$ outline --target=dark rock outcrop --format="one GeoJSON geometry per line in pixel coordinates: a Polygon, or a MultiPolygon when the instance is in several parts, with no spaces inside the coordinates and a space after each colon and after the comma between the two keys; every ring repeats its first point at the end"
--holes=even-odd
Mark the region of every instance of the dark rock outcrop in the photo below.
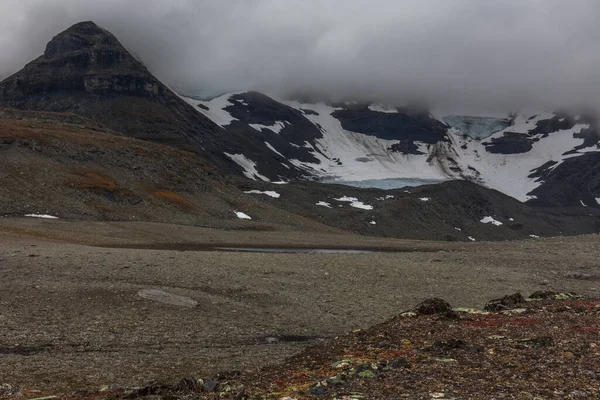
{"type": "Polygon", "coordinates": [[[506,132],[504,135],[498,138],[493,138],[490,142],[484,143],[487,151],[493,154],[517,154],[526,153],[532,149],[534,141],[526,133],[506,132]]]}
{"type": "Polygon", "coordinates": [[[336,111],[332,115],[341,122],[342,127],[346,130],[361,133],[383,139],[403,141],[405,147],[399,147],[394,151],[406,152],[410,154],[416,154],[412,148],[407,148],[406,143],[416,141],[429,144],[449,141],[447,134],[447,126],[431,117],[429,113],[405,108],[400,109],[395,113],[384,113],[371,110],[365,106],[353,106],[336,111]]]}

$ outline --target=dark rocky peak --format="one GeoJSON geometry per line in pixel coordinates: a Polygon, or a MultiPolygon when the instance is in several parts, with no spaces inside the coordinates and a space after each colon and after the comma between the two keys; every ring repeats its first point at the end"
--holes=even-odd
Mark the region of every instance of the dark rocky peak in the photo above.
{"type": "Polygon", "coordinates": [[[26,65],[22,70],[0,82],[0,107],[6,107],[39,111],[70,112],[93,120],[109,128],[133,137],[178,147],[187,151],[204,152],[215,133],[222,129],[195,110],[149,72],[146,67],[128,52],[114,35],[90,21],[76,24],[54,37],[47,45],[44,54],[26,65]]]}
{"type": "Polygon", "coordinates": [[[118,40],[109,32],[90,21],[82,22],[76,24],[54,37],[47,45],[43,57],[52,58],[68,55],[71,53],[80,51],[109,50],[126,52],[118,40]]]}
{"type": "Polygon", "coordinates": [[[156,78],[151,75],[142,63],[138,61],[125,49],[114,35],[92,22],[84,22],[74,25],[56,36],[49,42],[43,55],[26,65],[22,70],[0,83],[0,102],[15,107],[37,108],[48,109],[47,105],[32,104],[38,95],[45,97],[49,94],[55,93],[126,94],[140,96],[169,96],[169,91],[156,78]]]}
{"type": "Polygon", "coordinates": [[[78,70],[88,73],[99,73],[144,75],[149,74],[145,66],[130,54],[113,34],[90,21],[76,24],[54,37],[47,45],[43,56],[33,62],[45,63],[57,70],[63,69],[64,72],[72,73],[78,70]]]}

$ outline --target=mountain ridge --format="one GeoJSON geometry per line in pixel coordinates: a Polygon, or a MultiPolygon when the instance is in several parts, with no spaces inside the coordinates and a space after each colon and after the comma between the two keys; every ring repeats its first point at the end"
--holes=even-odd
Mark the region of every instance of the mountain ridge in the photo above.
{"type": "MultiPolygon", "coordinates": [[[[230,93],[208,100],[200,100],[175,93],[151,74],[144,65],[129,53],[111,33],[88,21],[76,24],[57,35],[49,42],[43,55],[0,83],[0,106],[37,111],[68,112],[83,116],[105,127],[130,137],[167,145],[195,153],[223,175],[237,175],[260,181],[280,181],[313,180],[339,183],[377,179],[420,178],[431,182],[452,179],[464,179],[492,188],[538,207],[600,207],[600,163],[595,155],[598,151],[598,120],[595,115],[575,115],[564,112],[517,115],[501,130],[495,130],[483,138],[474,138],[434,116],[423,107],[389,106],[373,103],[311,103],[279,99],[254,91],[230,93]]],[[[459,117],[457,123],[472,126],[473,117],[459,117]]]]}
{"type": "MultiPolygon", "coordinates": [[[[578,206],[582,203],[594,207],[600,205],[595,199],[600,197],[600,187],[594,179],[589,186],[577,178],[573,160],[565,164],[565,160],[575,157],[583,157],[594,160],[588,153],[599,152],[597,117],[592,114],[577,115],[563,111],[508,116],[499,130],[497,118],[488,119],[490,132],[472,138],[467,130],[461,130],[447,125],[430,114],[423,114],[416,120],[410,116],[419,114],[406,107],[388,108],[373,105],[352,103],[344,104],[307,103],[278,99],[272,101],[300,113],[321,132],[301,142],[283,141],[294,126],[288,119],[273,114],[258,127],[247,121],[240,120],[237,116],[257,107],[253,102],[254,93],[237,93],[223,95],[208,101],[187,99],[198,111],[210,117],[218,115],[224,129],[244,130],[256,148],[261,140],[265,142],[260,150],[237,152],[234,160],[246,176],[252,179],[273,180],[302,178],[338,182],[380,179],[423,178],[436,180],[453,179],[467,179],[502,191],[522,201],[530,201],[537,206],[578,206]],[[555,195],[562,190],[572,194],[568,197],[555,195]],[[403,125],[407,119],[417,121],[417,125],[403,125]],[[282,164],[286,169],[272,167],[278,163],[282,164]],[[311,157],[317,158],[318,162],[306,160],[311,157]],[[246,171],[248,166],[257,173],[246,171]]],[[[459,127],[463,119],[468,127],[475,117],[454,117],[459,127]]],[[[577,163],[581,167],[586,163],[577,163]]]]}

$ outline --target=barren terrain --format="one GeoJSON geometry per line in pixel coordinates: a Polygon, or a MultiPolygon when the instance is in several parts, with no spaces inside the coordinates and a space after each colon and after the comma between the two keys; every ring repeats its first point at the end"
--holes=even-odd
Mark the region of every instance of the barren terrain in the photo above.
{"type": "Polygon", "coordinates": [[[537,290],[573,291],[590,296],[600,295],[598,268],[600,249],[598,235],[510,242],[468,243],[423,242],[361,237],[346,233],[318,232],[309,233],[289,228],[266,232],[212,229],[139,222],[103,222],[2,218],[0,225],[0,374],[3,382],[48,393],[68,392],[78,388],[97,389],[105,384],[140,385],[152,380],[173,383],[185,376],[208,376],[222,370],[240,370],[280,362],[306,347],[359,328],[365,328],[387,320],[427,298],[442,297],[455,306],[481,307],[491,298],[515,292],[531,293],[537,290]],[[360,254],[275,254],[217,251],[217,246],[290,247],[303,247],[368,249],[385,251],[360,254]],[[198,302],[193,306],[167,304],[138,296],[140,290],[156,289],[198,302]]]}

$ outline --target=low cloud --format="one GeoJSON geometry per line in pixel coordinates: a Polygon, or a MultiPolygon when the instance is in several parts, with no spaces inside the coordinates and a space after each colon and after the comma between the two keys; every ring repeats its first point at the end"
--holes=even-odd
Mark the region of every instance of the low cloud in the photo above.
{"type": "Polygon", "coordinates": [[[443,109],[485,112],[501,112],[523,108],[548,108],[600,104],[600,53],[597,49],[600,37],[600,2],[593,0],[515,0],[493,1],[471,0],[285,0],[175,1],[149,0],[4,0],[0,7],[0,77],[9,75],[40,54],[51,37],[78,21],[92,20],[111,31],[165,83],[193,94],[215,94],[227,91],[253,89],[281,95],[302,94],[331,98],[374,99],[396,103],[418,101],[443,109]]]}

